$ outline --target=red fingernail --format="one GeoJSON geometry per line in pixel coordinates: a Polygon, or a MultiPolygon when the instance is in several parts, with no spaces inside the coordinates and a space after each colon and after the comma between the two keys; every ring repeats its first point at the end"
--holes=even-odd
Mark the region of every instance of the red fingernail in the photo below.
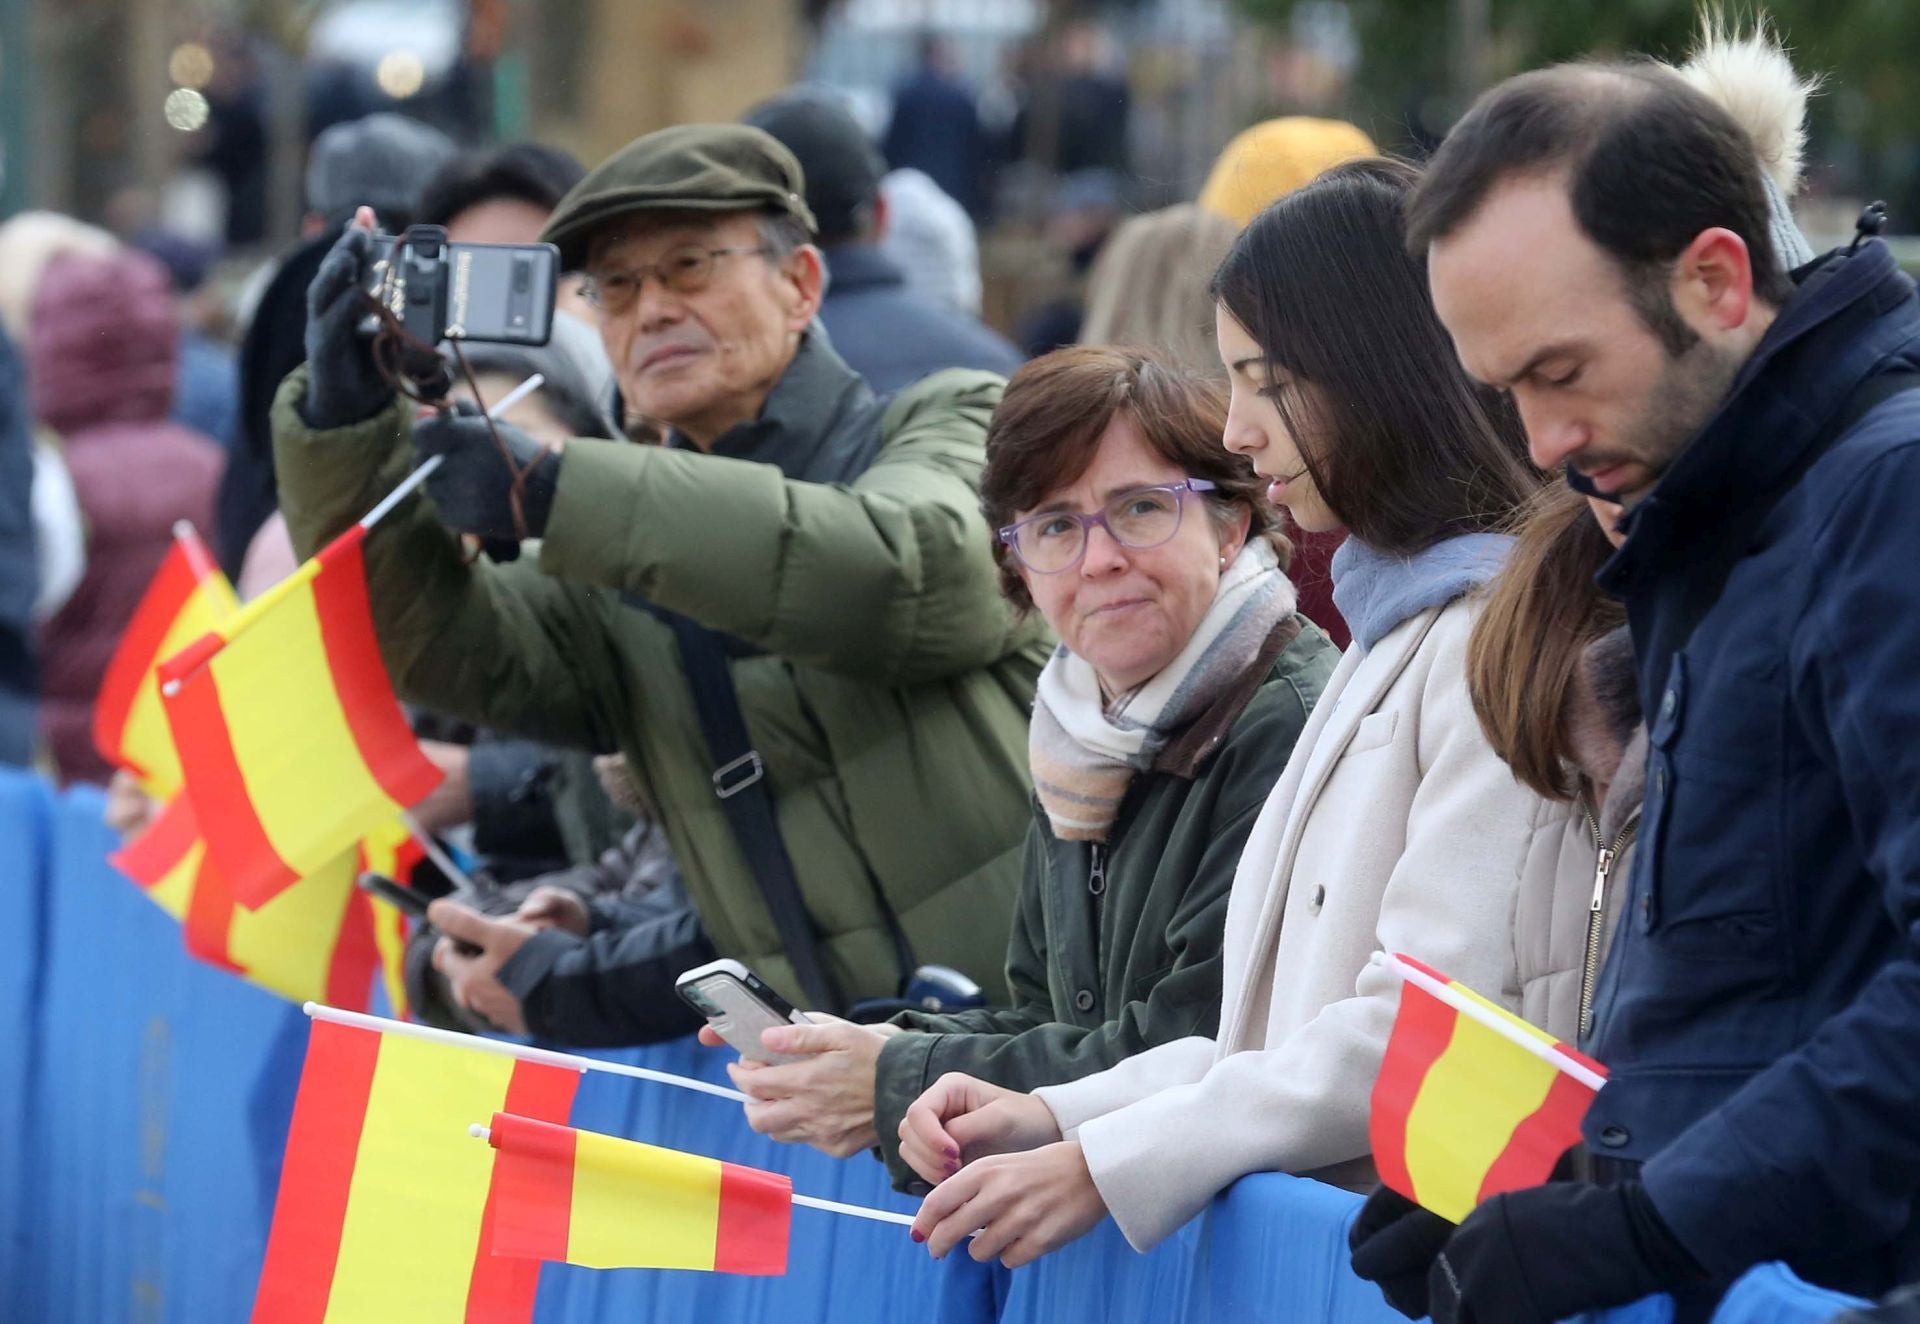
{"type": "Polygon", "coordinates": [[[913,1242],[917,1244],[926,1242],[926,1235],[917,1229],[910,1229],[910,1237],[913,1242]]]}

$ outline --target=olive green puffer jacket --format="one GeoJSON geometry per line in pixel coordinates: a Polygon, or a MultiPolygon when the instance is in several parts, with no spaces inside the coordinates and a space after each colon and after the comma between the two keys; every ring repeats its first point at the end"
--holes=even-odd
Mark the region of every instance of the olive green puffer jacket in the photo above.
{"type": "MultiPolygon", "coordinates": [[[[731,671],[752,743],[763,758],[782,833],[830,974],[849,998],[895,996],[901,964],[875,893],[892,908],[917,961],[948,963],[993,988],[1005,954],[1028,816],[1027,719],[1036,678],[1048,650],[1043,627],[1017,618],[1000,596],[978,495],[985,431],[1002,383],[990,374],[948,371],[879,402],[823,342],[806,341],[758,418],[722,436],[711,452],[580,439],[567,443],[539,561],[469,565],[424,498],[405,501],[365,541],[369,593],[384,659],[401,697],[461,718],[548,741],[625,752],[642,792],[656,807],[711,941],[798,1000],[798,983],[710,782],[712,767],[670,629],[635,601],[641,598],[743,642],[731,671]]],[[[401,401],[367,422],[318,434],[300,419],[305,369],[284,382],[273,412],[281,501],[296,547],[306,556],[361,516],[416,463],[401,401]]]]}

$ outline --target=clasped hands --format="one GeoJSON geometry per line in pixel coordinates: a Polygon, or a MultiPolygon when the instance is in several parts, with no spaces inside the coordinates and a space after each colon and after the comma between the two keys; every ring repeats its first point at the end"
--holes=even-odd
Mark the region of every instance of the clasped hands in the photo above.
{"type": "MultiPolygon", "coordinates": [[[[901,1159],[936,1188],[926,1197],[910,1234],[939,1259],[972,1236],[968,1251],[977,1262],[998,1259],[1009,1269],[1028,1263],[1082,1235],[1108,1213],[1076,1141],[1064,1141],[1050,1109],[1035,1096],[949,1072],[910,1106],[899,1127],[901,1159]]],[[[874,1106],[877,1061],[887,1038],[902,1031],[892,1026],[864,1026],[815,1013],[813,1025],[772,1027],[762,1032],[762,1046],[778,1053],[806,1055],[802,1061],[769,1066],[742,1058],[727,1067],[734,1084],[750,1096],[745,1115],[752,1129],[783,1141],[805,1143],[840,1158],[876,1145],[874,1106]]],[[[700,1030],[701,1041],[715,1047],[723,1042],[709,1027],[700,1030]]]]}

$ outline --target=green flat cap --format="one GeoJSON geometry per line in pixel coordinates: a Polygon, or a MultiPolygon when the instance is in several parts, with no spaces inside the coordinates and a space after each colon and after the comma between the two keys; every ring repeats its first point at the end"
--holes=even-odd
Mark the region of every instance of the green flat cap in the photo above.
{"type": "Polygon", "coordinates": [[[670,127],[635,140],[594,169],[563,198],[542,231],[541,239],[559,247],[563,270],[579,270],[584,266],[588,237],[611,219],[642,210],[728,211],[767,210],[787,213],[802,222],[810,233],[818,229],[804,198],[804,178],[799,163],[786,147],[762,130],[739,124],[695,124],[670,127]]]}

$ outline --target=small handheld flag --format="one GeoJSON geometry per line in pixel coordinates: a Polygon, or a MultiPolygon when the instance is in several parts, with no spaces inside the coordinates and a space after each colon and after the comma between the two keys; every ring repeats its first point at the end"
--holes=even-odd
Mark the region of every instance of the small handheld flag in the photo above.
{"type": "Polygon", "coordinates": [[[490,1249],[497,1255],[561,1261],[597,1268],[634,1267],[695,1269],[742,1274],[785,1274],[793,1198],[788,1176],[497,1111],[485,1134],[498,1153],[490,1249]]]}
{"type": "Polygon", "coordinates": [[[157,571],[120,640],[106,672],[94,708],[94,742],[107,762],[134,773],[148,794],[167,800],[182,786],[182,769],[164,713],[156,670],[160,663],[235,615],[240,607],[232,588],[192,526],[183,521],[174,528],[175,543],[157,571]]]}
{"type": "Polygon", "coordinates": [[[391,822],[440,783],[441,775],[419,749],[390,686],[375,638],[361,552],[366,530],[357,524],[287,578],[161,666],[162,695],[209,851],[240,905],[255,908],[350,849],[362,835],[391,822]]]}
{"type": "Polygon", "coordinates": [[[1380,1179],[1392,1190],[1457,1223],[1480,1202],[1496,1194],[1545,1183],[1562,1154],[1579,1140],[1581,1120],[1607,1076],[1604,1067],[1525,1021],[1411,957],[1395,954],[1386,959],[1403,980],[1401,1002],[1371,1100],[1370,1138],[1380,1179]]]}
{"type": "Polygon", "coordinates": [[[538,1262],[486,1254],[485,1241],[499,1196],[491,1154],[465,1136],[465,1118],[506,1107],[541,1119],[564,1120],[571,1109],[580,1074],[575,1070],[456,1046],[461,1036],[423,1036],[396,1025],[393,1033],[318,1019],[312,1027],[253,1317],[255,1324],[326,1324],[362,1320],[405,1320],[413,1324],[529,1324],[538,1283],[538,1262]]]}

